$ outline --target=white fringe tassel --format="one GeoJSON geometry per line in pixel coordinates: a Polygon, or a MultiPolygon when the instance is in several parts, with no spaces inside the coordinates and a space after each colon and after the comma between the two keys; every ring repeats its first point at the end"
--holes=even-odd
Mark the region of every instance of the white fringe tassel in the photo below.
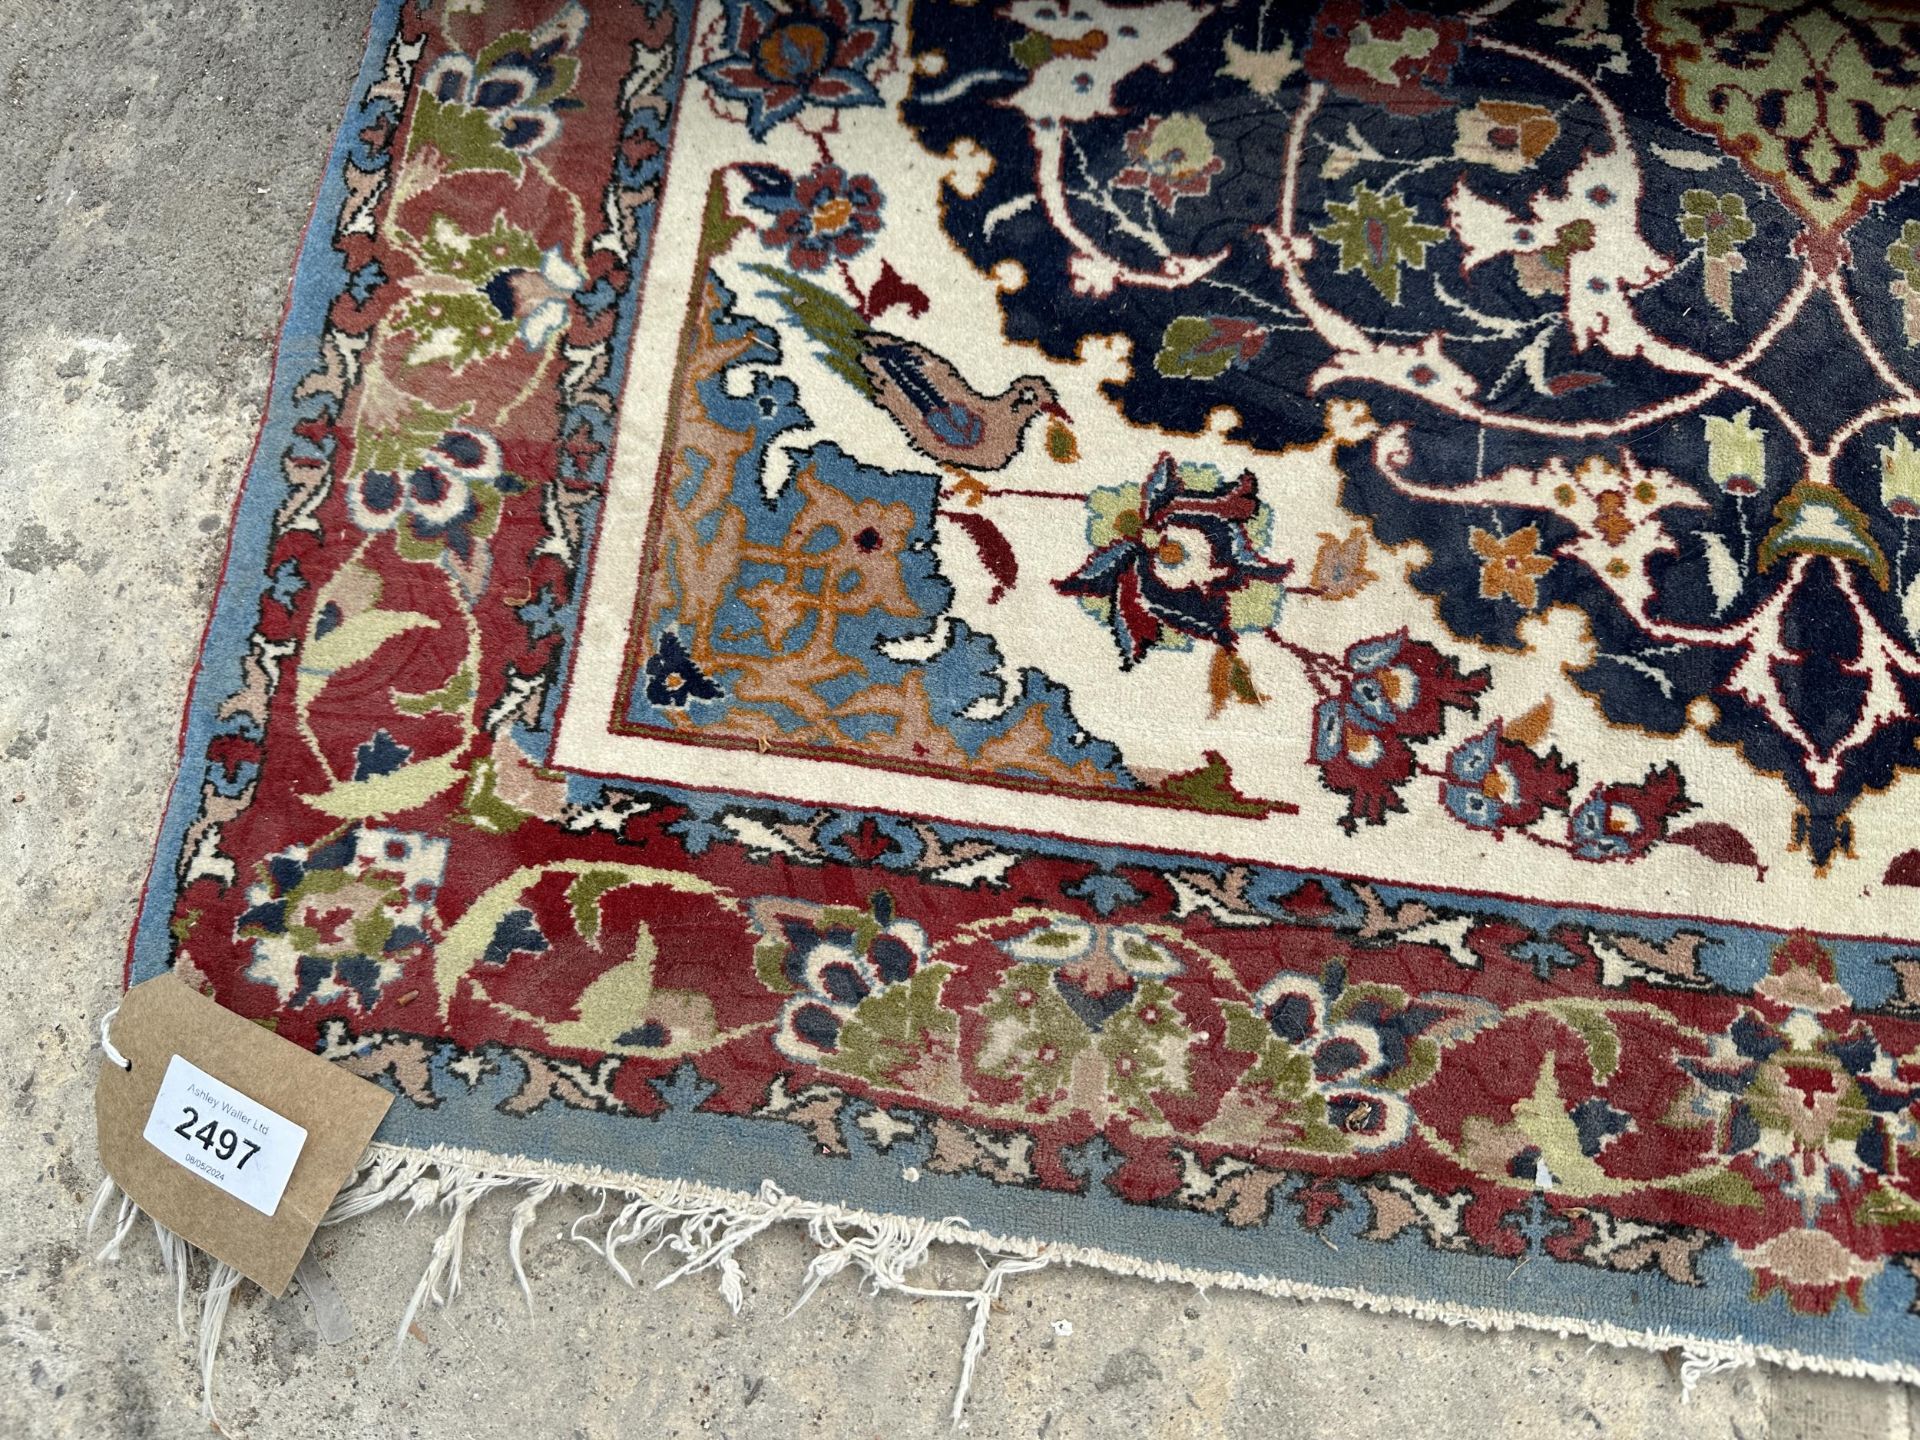
{"type": "Polygon", "coordinates": [[[223,1262],[214,1261],[202,1304],[197,1348],[202,1389],[201,1414],[218,1427],[219,1422],[214,1406],[214,1378],[218,1348],[233,1293],[242,1279],[240,1272],[223,1262]]]}
{"type": "Polygon", "coordinates": [[[1679,1370],[1683,1404],[1690,1404],[1696,1387],[1703,1378],[1749,1367],[1755,1364],[1753,1355],[1721,1350],[1696,1345],[1683,1347],[1679,1370]]]}
{"type": "MultiPolygon", "coordinates": [[[[1008,1277],[1046,1267],[1047,1256],[980,1256],[987,1271],[977,1289],[936,1289],[910,1283],[935,1241],[966,1239],[966,1221],[852,1216],[799,1199],[766,1181],[756,1196],[720,1199],[684,1181],[633,1191],[612,1185],[494,1173],[431,1155],[375,1154],[337,1198],[320,1224],[336,1225],[390,1205],[404,1205],[410,1218],[436,1206],[447,1215],[395,1331],[396,1358],[423,1306],[445,1307],[459,1294],[468,1220],[475,1204],[497,1189],[525,1191],[511,1212],[507,1249],[516,1282],[532,1311],[532,1292],[523,1260],[524,1239],[542,1204],[566,1190],[597,1196],[598,1208],[572,1222],[570,1238],[598,1255],[631,1287],[645,1264],[664,1250],[682,1262],[653,1284],[658,1289],[700,1272],[716,1272],[721,1295],[737,1315],[744,1301],[744,1274],[736,1252],[776,1223],[803,1223],[822,1253],[810,1264],[791,1314],[806,1304],[822,1284],[850,1266],[862,1271],[868,1292],[963,1301],[972,1316],[950,1415],[959,1426],[992,1309],[1008,1277]],[[581,1232],[598,1222],[612,1202],[620,1206],[598,1236],[581,1232]],[[637,1263],[620,1253],[636,1245],[648,1247],[637,1263]]],[[[202,1387],[202,1415],[218,1424],[213,1401],[216,1358],[234,1293],[243,1277],[229,1265],[209,1258],[210,1274],[200,1305],[196,1352],[202,1387]]],[[[90,1234],[118,1198],[112,1235],[96,1257],[103,1263],[116,1262],[143,1212],[108,1179],[101,1185],[87,1222],[90,1234]]],[[[176,1285],[176,1322],[185,1334],[190,1257],[198,1252],[154,1221],[163,1271],[176,1285]]]]}
{"type": "MultiPolygon", "coordinates": [[[[1787,1366],[1916,1383],[1914,1368],[1788,1352],[1736,1342],[1710,1342],[1665,1331],[1630,1331],[1599,1323],[1536,1317],[1521,1311],[1480,1311],[1229,1272],[1212,1274],[1105,1252],[983,1236],[964,1220],[876,1215],[803,1200],[765,1181],[755,1195],[718,1191],[689,1181],[655,1182],[582,1171],[518,1174],[491,1168],[491,1158],[462,1152],[424,1152],[376,1145],[320,1223],[336,1226],[386,1206],[405,1206],[410,1218],[437,1207],[446,1217],[395,1332],[395,1357],[424,1305],[446,1306],[458,1295],[469,1220],[475,1205],[497,1190],[520,1192],[511,1212],[506,1248],[516,1282],[531,1311],[533,1300],[523,1258],[524,1238],[543,1204],[564,1192],[594,1198],[596,1208],[571,1222],[568,1237],[596,1254],[630,1287],[649,1260],[664,1252],[680,1262],[653,1284],[659,1289],[691,1275],[713,1273],[727,1305],[737,1314],[744,1300],[744,1275],[737,1255],[748,1242],[778,1223],[800,1224],[817,1249],[789,1315],[803,1307],[825,1283],[850,1268],[859,1271],[866,1293],[960,1301],[971,1315],[950,1415],[959,1426],[995,1304],[1009,1279],[1054,1264],[1082,1264],[1159,1281],[1249,1289],[1300,1299],[1338,1299],[1366,1308],[1483,1330],[1531,1328],[1678,1355],[1683,1404],[1703,1379],[1767,1360],[1787,1366]],[[913,1282],[935,1242],[973,1246],[985,1272],[975,1288],[934,1288],[913,1282]]],[[[213,1383],[218,1345],[240,1274],[211,1258],[196,1336],[204,1415],[214,1422],[213,1383]]],[[[142,1215],[109,1179],[97,1193],[86,1227],[90,1235],[118,1199],[111,1235],[98,1254],[102,1262],[115,1261],[142,1215]]],[[[175,1287],[176,1319],[184,1334],[193,1247],[155,1222],[162,1268],[175,1287]]]]}

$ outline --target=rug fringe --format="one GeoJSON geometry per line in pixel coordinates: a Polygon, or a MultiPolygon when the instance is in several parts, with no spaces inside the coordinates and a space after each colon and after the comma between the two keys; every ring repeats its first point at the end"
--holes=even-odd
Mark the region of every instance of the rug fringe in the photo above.
{"type": "MultiPolygon", "coordinates": [[[[633,1288],[647,1263],[664,1252],[678,1261],[653,1289],[702,1273],[716,1274],[719,1292],[736,1314],[744,1303],[743,1247],[776,1224],[800,1225],[818,1252],[808,1266],[789,1315],[803,1308],[824,1284],[850,1268],[859,1272],[863,1292],[960,1302],[971,1315],[949,1417],[959,1427],[995,1303],[1009,1279],[1053,1264],[1078,1265],[1198,1288],[1244,1289],[1300,1300],[1337,1299],[1359,1307],[1484,1331],[1525,1328],[1665,1353],[1675,1362],[1684,1404],[1706,1378],[1768,1362],[1786,1367],[1912,1384],[1920,1382],[1920,1367],[1813,1355],[1666,1331],[1633,1331],[1601,1322],[1448,1305],[1232,1272],[1197,1272],[1169,1263],[1078,1247],[983,1234],[961,1217],[932,1218],[874,1214],[802,1199],[765,1180],[755,1194],[719,1190],[688,1180],[659,1181],[570,1167],[505,1168],[499,1157],[443,1149],[423,1150],[375,1144],[321,1221],[323,1227],[340,1225],[387,1206],[404,1207],[410,1220],[432,1209],[445,1216],[395,1332],[395,1357],[424,1306],[446,1307],[459,1294],[468,1227],[474,1208],[495,1192],[514,1193],[506,1249],[517,1285],[531,1310],[534,1302],[523,1256],[525,1234],[555,1195],[572,1194],[597,1202],[568,1226],[566,1237],[600,1257],[617,1277],[633,1288]],[[984,1271],[974,1288],[936,1288],[914,1282],[935,1243],[971,1245],[984,1271]]],[[[208,1256],[209,1276],[201,1298],[196,1344],[204,1416],[214,1421],[214,1363],[239,1273],[208,1256]]],[[[86,1224],[90,1235],[115,1205],[112,1234],[97,1255],[101,1262],[117,1261],[143,1212],[108,1179],[97,1193],[86,1224]]],[[[184,1334],[192,1257],[203,1254],[155,1222],[163,1272],[175,1285],[176,1320],[184,1334]]]]}
{"type": "MultiPolygon", "coordinates": [[[[744,1304],[744,1273],[736,1252],[775,1224],[801,1222],[821,1252],[810,1265],[789,1315],[801,1309],[824,1283],[851,1266],[862,1271],[867,1292],[963,1301],[972,1316],[950,1414],[956,1428],[962,1417],[994,1303],[1009,1277],[1047,1266],[1045,1256],[981,1255],[986,1274],[975,1289],[935,1289],[910,1282],[935,1242],[965,1239],[966,1221],[857,1216],[790,1196],[768,1181],[755,1196],[719,1198],[686,1181],[628,1186],[488,1171],[436,1155],[374,1147],[319,1223],[332,1227],[388,1206],[405,1206],[408,1220],[434,1208],[446,1216],[394,1333],[396,1358],[424,1306],[445,1307],[459,1294],[468,1223],[475,1205],[496,1190],[524,1190],[511,1213],[507,1247],[516,1282],[532,1312],[532,1289],[524,1268],[523,1240],[545,1202],[567,1191],[599,1198],[598,1209],[573,1221],[568,1238],[596,1254],[631,1288],[647,1262],[665,1250],[682,1262],[652,1285],[658,1290],[699,1272],[716,1272],[721,1295],[736,1315],[744,1304]],[[599,1235],[581,1232],[603,1217],[610,1202],[620,1205],[599,1235]],[[636,1264],[622,1258],[621,1251],[638,1244],[649,1247],[636,1264]]],[[[217,1356],[233,1294],[243,1277],[230,1266],[206,1256],[211,1269],[201,1300],[195,1345],[204,1416],[218,1424],[213,1395],[217,1356]]],[[[96,1257],[100,1263],[116,1262],[143,1212],[107,1178],[97,1194],[86,1226],[90,1235],[117,1197],[113,1233],[96,1257]]],[[[154,1221],[163,1272],[176,1284],[176,1322],[184,1335],[191,1258],[202,1253],[154,1221]]]]}
{"type": "Polygon", "coordinates": [[[1752,1354],[1694,1344],[1683,1347],[1679,1369],[1683,1405],[1691,1403],[1695,1389],[1701,1380],[1709,1376],[1730,1372],[1754,1366],[1757,1362],[1752,1354]]]}

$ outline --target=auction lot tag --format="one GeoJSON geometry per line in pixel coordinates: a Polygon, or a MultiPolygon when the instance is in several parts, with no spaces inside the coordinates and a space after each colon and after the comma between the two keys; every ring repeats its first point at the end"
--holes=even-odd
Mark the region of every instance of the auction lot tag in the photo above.
{"type": "Polygon", "coordinates": [[[321,1219],[358,1162],[392,1099],[390,1093],[205,997],[167,973],[130,989],[110,1025],[110,1041],[130,1065],[103,1061],[95,1095],[101,1162],[117,1184],[148,1216],[278,1296],[284,1293],[321,1219]]]}
{"type": "Polygon", "coordinates": [[[304,1128],[263,1106],[176,1054],[170,1061],[142,1136],[149,1144],[263,1214],[273,1216],[308,1135],[304,1128]]]}

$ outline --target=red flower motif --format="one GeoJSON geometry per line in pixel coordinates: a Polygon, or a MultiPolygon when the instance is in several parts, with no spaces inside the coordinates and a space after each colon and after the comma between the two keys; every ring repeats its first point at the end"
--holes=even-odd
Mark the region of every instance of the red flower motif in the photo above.
{"type": "Polygon", "coordinates": [[[1397,732],[1370,727],[1351,707],[1330,699],[1317,708],[1313,761],[1329,789],[1348,798],[1349,812],[1340,823],[1351,832],[1357,823],[1383,824],[1388,814],[1406,810],[1400,791],[1413,774],[1414,758],[1411,747],[1397,732]]]}
{"type": "Polygon", "coordinates": [[[793,183],[789,198],[762,235],[767,246],[786,249],[789,262],[799,271],[820,272],[832,261],[850,259],[866,250],[881,227],[882,194],[874,180],[868,175],[849,176],[840,166],[822,163],[793,183]]]}
{"type": "Polygon", "coordinates": [[[1311,758],[1329,789],[1348,798],[1349,812],[1341,824],[1350,831],[1359,823],[1381,824],[1389,813],[1406,809],[1399,792],[1414,772],[1414,756],[1408,741],[1436,737],[1444,726],[1446,709],[1476,710],[1478,695],[1489,684],[1489,672],[1462,673],[1457,661],[1425,642],[1410,640],[1405,629],[1353,645],[1345,656],[1347,671],[1339,696],[1323,701],[1315,711],[1315,733],[1311,758]]]}
{"type": "Polygon", "coordinates": [[[1639,784],[1611,783],[1598,786],[1585,798],[1568,820],[1568,836],[1576,855],[1589,860],[1636,859],[1667,836],[1670,819],[1696,806],[1686,795],[1683,779],[1676,764],[1650,770],[1639,784]]]}
{"type": "Polygon", "coordinates": [[[1122,189],[1145,190],[1161,208],[1171,211],[1182,197],[1200,197],[1208,194],[1214,178],[1224,167],[1224,160],[1217,155],[1204,121],[1186,112],[1154,117],[1127,134],[1124,147],[1130,163],[1115,176],[1113,184],[1122,189]]]}
{"type": "Polygon", "coordinates": [[[1441,802],[1454,817],[1472,828],[1498,832],[1531,824],[1548,809],[1565,810],[1578,772],[1564,763],[1556,750],[1549,750],[1544,757],[1506,737],[1499,721],[1457,747],[1448,757],[1447,778],[1440,783],[1441,802]]]}
{"type": "Polygon", "coordinates": [[[1467,33],[1464,21],[1414,11],[1393,3],[1370,15],[1361,0],[1329,0],[1313,22],[1312,38],[1302,60],[1308,74],[1339,92],[1403,115],[1424,115],[1447,107],[1451,102],[1428,86],[1447,81],[1467,33]]]}
{"type": "Polygon", "coordinates": [[[1411,640],[1404,629],[1351,646],[1345,657],[1350,674],[1344,688],[1345,698],[1375,723],[1411,739],[1427,739],[1441,734],[1448,707],[1472,712],[1490,677],[1486,670],[1463,674],[1458,661],[1426,642],[1411,640]]]}

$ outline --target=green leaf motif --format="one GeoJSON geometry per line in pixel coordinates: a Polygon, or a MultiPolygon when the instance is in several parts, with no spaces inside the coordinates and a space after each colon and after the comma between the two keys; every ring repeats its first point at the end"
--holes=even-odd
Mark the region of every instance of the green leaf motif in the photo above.
{"type": "Polygon", "coordinates": [[[850,304],[818,285],[763,264],[750,264],[745,268],[759,274],[779,288],[769,293],[824,351],[819,358],[869,398],[875,393],[874,382],[862,364],[871,327],[850,304]]]}
{"type": "Polygon", "coordinates": [[[596,942],[600,925],[599,902],[605,894],[625,883],[627,878],[623,872],[616,870],[595,869],[583,872],[568,886],[567,899],[573,913],[577,930],[590,944],[596,942]]]}
{"type": "Polygon", "coordinates": [[[1920,287],[1920,220],[1908,220],[1904,224],[1899,238],[1888,246],[1885,253],[1886,260],[1910,285],[1920,287]]]}
{"type": "Polygon", "coordinates": [[[518,54],[524,56],[532,52],[535,47],[534,38],[529,31],[522,29],[504,31],[481,49],[475,57],[473,64],[474,75],[481,77],[506,57],[518,54]]]}
{"type": "Polygon", "coordinates": [[[1671,1184],[1667,1188],[1687,1194],[1700,1196],[1720,1205],[1742,1208],[1764,1208],[1765,1200],[1750,1180],[1734,1170],[1719,1170],[1706,1175],[1690,1177],[1671,1184]]]}
{"type": "Polygon", "coordinates": [[[1099,1033],[1098,1047],[1107,1064],[1107,1082],[1113,1094],[1121,1102],[1155,1116],[1160,1113],[1152,1098],[1155,1091],[1187,1093],[1182,1054],[1190,1043],[1190,1035],[1179,1015],[1172,990],[1159,980],[1142,983],[1128,1006],[1107,1020],[1099,1033]],[[1156,1017],[1150,1021],[1145,1017],[1148,1011],[1156,1017]]]}
{"type": "Polygon", "coordinates": [[[429,293],[415,297],[399,314],[398,327],[412,331],[416,339],[408,354],[407,364],[417,366],[444,359],[456,372],[472,361],[503,350],[516,337],[516,327],[492,302],[479,293],[451,294],[429,293]]]}
{"type": "Polygon", "coordinates": [[[1911,1224],[1920,1219],[1920,1202],[1889,1186],[1882,1184],[1867,1193],[1857,1209],[1857,1214],[1862,1223],[1886,1226],[1911,1224]]]}
{"type": "Polygon", "coordinates": [[[444,157],[448,170],[502,170],[517,177],[522,171],[522,162],[505,146],[486,111],[460,104],[440,102],[430,95],[420,94],[408,142],[408,156],[429,145],[444,157]]]}
{"type": "Polygon", "coordinates": [[[421,243],[422,258],[435,273],[480,284],[505,269],[538,269],[542,259],[540,247],[531,234],[496,215],[491,229],[483,235],[469,235],[443,216],[436,216],[421,243]]]}
{"type": "Polygon", "coordinates": [[[1057,929],[1051,929],[1026,938],[1024,945],[1057,950],[1070,950],[1083,938],[1069,931],[1057,929]]]}
{"type": "Polygon", "coordinates": [[[1161,346],[1154,360],[1156,372],[1168,378],[1214,380],[1233,367],[1251,362],[1265,346],[1268,332],[1259,325],[1226,317],[1182,315],[1169,322],[1163,334],[1161,346]]]}
{"type": "Polygon", "coordinates": [[[957,1018],[940,1005],[940,992],[952,967],[936,963],[917,971],[908,983],[891,985],[861,1001],[850,1020],[839,1032],[834,1067],[875,1083],[887,1081],[928,1054],[936,1045],[938,1036],[957,1033],[957,1018]]]}
{"type": "Polygon", "coordinates": [[[394,699],[395,708],[401,713],[420,716],[436,713],[455,714],[464,713],[472,701],[475,691],[473,670],[469,664],[463,667],[440,689],[426,693],[410,694],[396,692],[394,699]]]}
{"type": "Polygon", "coordinates": [[[1339,246],[1338,272],[1358,270],[1390,304],[1400,303],[1402,265],[1423,271],[1427,249],[1448,237],[1445,228],[1416,221],[1414,212],[1399,196],[1378,194],[1364,184],[1356,186],[1351,203],[1328,202],[1329,222],[1313,231],[1317,236],[1339,246]]]}
{"type": "Polygon", "coordinates": [[[1224,1041],[1230,1050],[1254,1052],[1254,1058],[1235,1083],[1236,1089],[1253,1093],[1276,1106],[1273,1126],[1288,1148],[1324,1154],[1343,1154],[1352,1152],[1352,1138],[1329,1122],[1327,1100],[1314,1085],[1312,1058],[1279,1038],[1263,1018],[1242,1003],[1230,1002],[1221,1006],[1226,1022],[1224,1041]]]}
{"type": "Polygon", "coordinates": [[[1620,1058],[1620,1041],[1618,1033],[1601,1005],[1575,1002],[1553,1002],[1546,1007],[1555,1017],[1579,1034],[1586,1045],[1591,1072],[1597,1084],[1605,1084],[1617,1071],[1620,1058]]]}
{"type": "Polygon", "coordinates": [[[754,966],[756,975],[768,989],[778,994],[793,994],[797,987],[787,978],[784,964],[789,948],[789,942],[778,934],[762,939],[756,946],[754,952],[754,966]]]}
{"type": "Polygon", "coordinates": [[[990,1024],[990,1037],[980,1056],[981,1072],[1003,1078],[1019,1080],[1026,1098],[1055,1094],[1067,1086],[1074,1060],[1093,1042],[1083,1022],[1053,988],[1051,967],[1043,964],[1024,964],[1009,969],[981,1014],[990,1024]]]}
{"type": "Polygon", "coordinates": [[[1223,1037],[1226,1048],[1237,1051],[1259,1053],[1264,1049],[1267,1039],[1273,1035],[1271,1027],[1247,1006],[1237,1002],[1229,1002],[1221,1006],[1226,1023],[1223,1037]]]}
{"type": "Polygon", "coordinates": [[[530,816],[500,797],[497,788],[497,766],[490,756],[483,756],[475,760],[469,770],[469,779],[461,804],[461,813],[457,820],[479,830],[495,834],[507,834],[517,829],[530,816]]]}
{"type": "Polygon", "coordinates": [[[1053,58],[1052,40],[1041,31],[1029,30],[1010,46],[1010,53],[1015,63],[1030,71],[1035,70],[1053,58]]]}
{"type": "Polygon", "coordinates": [[[415,402],[410,404],[395,427],[370,432],[361,430],[355,438],[355,464],[362,470],[386,470],[405,475],[420,464],[426,451],[463,418],[465,411],[442,411],[415,402]]]}

